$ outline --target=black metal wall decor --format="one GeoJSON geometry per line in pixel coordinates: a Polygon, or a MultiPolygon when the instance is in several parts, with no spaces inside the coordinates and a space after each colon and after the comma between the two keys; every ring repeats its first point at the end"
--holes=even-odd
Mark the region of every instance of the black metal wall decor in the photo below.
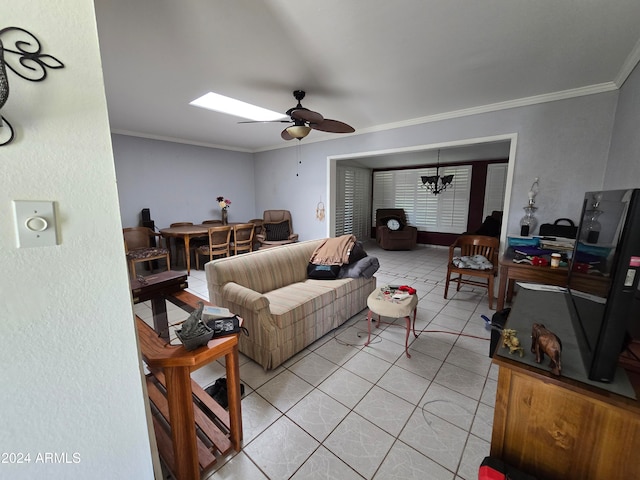
{"type": "MultiPolygon", "coordinates": [[[[39,40],[31,33],[19,27],[7,27],[0,30],[0,112],[9,98],[9,84],[7,74],[7,69],[26,80],[34,82],[43,81],[47,76],[47,68],[55,69],[64,68],[64,64],[51,55],[42,53],[42,47],[39,40]],[[8,49],[5,44],[13,46],[8,49]]],[[[0,147],[9,144],[14,138],[14,128],[4,116],[0,115],[0,147]]]]}

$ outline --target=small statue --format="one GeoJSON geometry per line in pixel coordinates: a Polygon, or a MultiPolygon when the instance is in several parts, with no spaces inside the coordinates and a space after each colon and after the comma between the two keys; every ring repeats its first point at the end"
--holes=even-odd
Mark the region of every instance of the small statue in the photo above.
{"type": "Polygon", "coordinates": [[[524,356],[524,350],[520,343],[519,339],[516,337],[517,331],[513,329],[503,329],[503,348],[509,348],[509,353],[512,354],[518,352],[521,358],[524,356]]]}
{"type": "Polygon", "coordinates": [[[532,341],[531,352],[535,354],[537,363],[541,363],[543,361],[545,352],[549,356],[550,360],[549,366],[551,369],[551,373],[555,375],[560,375],[561,369],[561,357],[562,345],[560,340],[557,335],[550,331],[542,324],[534,323],[532,327],[532,341]]]}
{"type": "Polygon", "coordinates": [[[196,337],[203,334],[206,330],[206,326],[202,323],[201,319],[204,306],[203,302],[198,302],[198,308],[192,312],[187,320],[186,319],[182,325],[181,334],[182,338],[189,338],[196,337]]]}

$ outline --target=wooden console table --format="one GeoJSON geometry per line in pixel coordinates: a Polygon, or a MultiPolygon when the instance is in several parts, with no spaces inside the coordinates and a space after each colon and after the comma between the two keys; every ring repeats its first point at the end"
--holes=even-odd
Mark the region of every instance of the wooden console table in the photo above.
{"type": "Polygon", "coordinates": [[[499,261],[499,286],[497,306],[497,311],[502,310],[506,301],[512,301],[515,280],[559,286],[566,286],[568,275],[568,268],[564,267],[552,268],[548,266],[535,266],[524,263],[513,263],[513,256],[505,255],[499,261]]]}
{"type": "Polygon", "coordinates": [[[585,370],[579,359],[571,355],[573,340],[568,332],[559,334],[563,343],[562,376],[556,377],[549,372],[547,357],[541,365],[536,364],[530,351],[530,326],[533,321],[541,320],[553,331],[558,332],[562,323],[570,322],[562,308],[564,300],[561,293],[525,291],[520,292],[506,326],[517,329],[525,352],[525,358],[520,357],[499,346],[492,360],[499,366],[498,382],[491,445],[491,456],[498,458],[536,477],[547,480],[588,480],[640,478],[640,462],[637,456],[640,451],[640,382],[640,375],[632,372],[616,374],[615,385],[589,381],[575,380],[585,370]],[[636,399],[632,398],[635,389],[636,399]]]}
{"type": "MultiPolygon", "coordinates": [[[[185,350],[183,346],[172,346],[161,340],[156,332],[141,319],[136,317],[137,332],[142,355],[152,374],[147,377],[147,386],[150,400],[157,410],[153,420],[160,455],[178,480],[200,479],[201,471],[206,470],[216,462],[215,453],[225,454],[232,449],[240,451],[242,437],[241,399],[238,354],[238,334],[212,340],[207,345],[192,351],[185,350]],[[225,410],[191,379],[191,372],[223,356],[225,357],[229,412],[225,410]]],[[[183,291],[175,294],[177,299],[189,305],[201,299],[183,291]]]]}

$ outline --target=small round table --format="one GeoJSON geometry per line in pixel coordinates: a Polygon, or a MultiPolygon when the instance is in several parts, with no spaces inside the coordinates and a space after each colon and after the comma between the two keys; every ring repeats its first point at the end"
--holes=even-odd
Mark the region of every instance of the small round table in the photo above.
{"type": "Polygon", "coordinates": [[[367,318],[368,324],[368,339],[364,346],[369,345],[371,338],[371,327],[372,317],[374,313],[378,315],[378,326],[382,323],[392,324],[389,322],[383,322],[379,319],[382,316],[396,319],[401,318],[406,318],[406,323],[405,353],[407,357],[412,358],[408,351],[408,339],[411,328],[411,321],[410,316],[413,312],[413,333],[416,338],[415,326],[418,297],[414,294],[402,299],[393,299],[392,295],[386,294],[379,289],[375,289],[369,296],[367,300],[367,305],[369,309],[367,318]]]}

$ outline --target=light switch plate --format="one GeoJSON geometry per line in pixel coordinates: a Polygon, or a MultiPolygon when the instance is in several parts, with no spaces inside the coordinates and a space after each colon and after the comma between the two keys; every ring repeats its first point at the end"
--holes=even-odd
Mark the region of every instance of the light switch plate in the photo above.
{"type": "Polygon", "coordinates": [[[58,244],[55,210],[53,201],[27,201],[13,200],[18,248],[42,247],[47,246],[54,246],[58,244]]]}

